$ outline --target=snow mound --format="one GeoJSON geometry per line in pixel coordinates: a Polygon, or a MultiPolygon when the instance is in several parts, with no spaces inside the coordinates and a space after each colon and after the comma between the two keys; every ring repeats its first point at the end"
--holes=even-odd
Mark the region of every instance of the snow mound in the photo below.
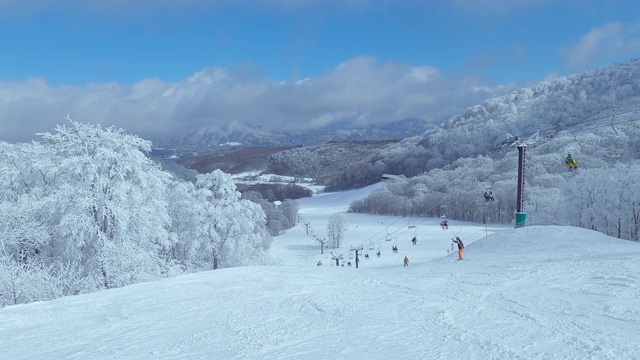
{"type": "Polygon", "coordinates": [[[537,254],[546,259],[553,258],[573,258],[597,255],[606,256],[627,253],[627,251],[640,251],[640,244],[611,237],[595,231],[581,228],[566,226],[531,226],[522,228],[512,229],[497,232],[466,246],[468,252],[473,252],[475,256],[489,256],[526,255],[528,259],[534,258],[537,254]]]}

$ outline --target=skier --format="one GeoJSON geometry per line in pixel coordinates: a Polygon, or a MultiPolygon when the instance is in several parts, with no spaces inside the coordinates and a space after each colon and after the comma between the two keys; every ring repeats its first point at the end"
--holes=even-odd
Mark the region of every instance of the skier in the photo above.
{"type": "Polygon", "coordinates": [[[317,266],[322,266],[322,262],[320,261],[318,261],[317,266]]]}
{"type": "Polygon", "coordinates": [[[402,267],[405,267],[409,265],[409,260],[407,256],[405,256],[404,259],[404,266],[402,267]]]}
{"type": "Polygon", "coordinates": [[[443,220],[440,224],[442,229],[444,229],[442,230],[448,229],[448,224],[447,220],[443,220]]]}
{"type": "Polygon", "coordinates": [[[573,169],[577,169],[577,162],[574,161],[571,154],[569,153],[567,157],[565,158],[565,162],[569,167],[570,171],[573,169]]]}
{"type": "Polygon", "coordinates": [[[417,242],[417,238],[414,236],[412,239],[413,246],[414,244],[415,246],[417,242]]]}
{"type": "Polygon", "coordinates": [[[484,196],[484,197],[486,201],[487,202],[491,201],[491,198],[489,194],[487,194],[489,193],[485,191],[484,196]]]}
{"type": "Polygon", "coordinates": [[[452,241],[458,245],[458,255],[459,259],[457,260],[463,260],[463,257],[464,245],[460,238],[456,236],[454,240],[453,238],[452,241]]]}

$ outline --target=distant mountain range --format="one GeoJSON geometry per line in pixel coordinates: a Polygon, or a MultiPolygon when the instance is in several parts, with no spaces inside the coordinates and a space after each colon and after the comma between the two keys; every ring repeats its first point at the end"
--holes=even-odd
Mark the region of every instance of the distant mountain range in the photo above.
{"type": "Polygon", "coordinates": [[[422,134],[433,126],[422,119],[410,118],[382,125],[378,124],[367,127],[340,127],[340,125],[333,125],[308,132],[278,132],[268,131],[258,127],[251,127],[236,123],[229,123],[219,130],[208,128],[195,130],[182,137],[159,139],[154,140],[154,155],[164,158],[190,156],[235,149],[256,147],[305,146],[322,144],[332,141],[345,141],[400,140],[405,138],[422,134]]]}

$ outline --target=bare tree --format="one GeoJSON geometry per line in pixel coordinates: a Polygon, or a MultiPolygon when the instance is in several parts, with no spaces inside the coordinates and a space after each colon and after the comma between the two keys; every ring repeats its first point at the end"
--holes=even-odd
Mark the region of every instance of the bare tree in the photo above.
{"type": "Polygon", "coordinates": [[[340,248],[340,243],[343,238],[345,233],[348,228],[346,222],[344,218],[341,214],[337,213],[330,216],[327,227],[327,231],[330,242],[330,246],[334,248],[340,248]]]}

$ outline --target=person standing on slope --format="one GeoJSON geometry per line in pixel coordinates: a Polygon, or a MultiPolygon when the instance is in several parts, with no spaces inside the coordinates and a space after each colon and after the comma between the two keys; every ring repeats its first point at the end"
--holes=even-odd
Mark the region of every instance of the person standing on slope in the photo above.
{"type": "Polygon", "coordinates": [[[409,265],[409,260],[407,256],[405,256],[404,259],[404,267],[405,267],[409,265]]]}
{"type": "Polygon", "coordinates": [[[454,240],[453,238],[452,241],[458,245],[458,252],[459,260],[463,260],[463,257],[464,245],[460,238],[456,236],[454,240]]]}

